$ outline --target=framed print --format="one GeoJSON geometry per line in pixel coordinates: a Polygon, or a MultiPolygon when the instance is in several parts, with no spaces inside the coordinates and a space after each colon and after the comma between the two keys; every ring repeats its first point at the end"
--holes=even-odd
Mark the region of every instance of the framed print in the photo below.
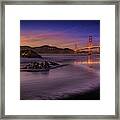
{"type": "Polygon", "coordinates": [[[119,119],[119,67],[118,69],[119,62],[118,60],[119,56],[119,1],[82,1],[77,1],[2,1],[1,4],[1,66],[1,118],[4,119],[99,119],[119,119]]]}

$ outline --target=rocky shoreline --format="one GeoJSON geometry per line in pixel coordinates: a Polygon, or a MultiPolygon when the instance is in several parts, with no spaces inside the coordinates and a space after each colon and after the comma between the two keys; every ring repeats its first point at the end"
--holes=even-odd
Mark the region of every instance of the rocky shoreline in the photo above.
{"type": "Polygon", "coordinates": [[[21,68],[20,69],[21,72],[35,72],[48,71],[51,69],[56,69],[54,68],[62,67],[67,65],[69,64],[61,64],[54,62],[48,61],[45,61],[41,62],[33,62],[29,63],[23,67],[21,68]]]}

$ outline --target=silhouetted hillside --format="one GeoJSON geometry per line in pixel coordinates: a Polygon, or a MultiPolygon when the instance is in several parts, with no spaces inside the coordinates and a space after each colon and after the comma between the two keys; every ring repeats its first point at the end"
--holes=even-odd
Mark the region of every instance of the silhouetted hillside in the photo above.
{"type": "Polygon", "coordinates": [[[42,58],[34,49],[28,46],[21,46],[20,49],[20,57],[29,58],[42,58]]]}
{"type": "Polygon", "coordinates": [[[22,46],[20,48],[22,53],[24,49],[25,50],[30,50],[36,52],[38,54],[72,54],[75,52],[71,49],[67,48],[58,48],[53,46],[43,45],[45,46],[36,47],[22,46]]]}
{"type": "Polygon", "coordinates": [[[34,49],[40,53],[44,53],[43,54],[45,53],[54,54],[72,54],[75,52],[71,49],[67,48],[59,48],[52,46],[45,45],[45,46],[38,47],[34,47],[34,49]]]}

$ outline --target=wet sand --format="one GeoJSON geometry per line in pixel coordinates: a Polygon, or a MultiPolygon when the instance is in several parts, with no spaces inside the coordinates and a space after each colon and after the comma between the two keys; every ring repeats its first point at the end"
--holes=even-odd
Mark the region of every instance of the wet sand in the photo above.
{"type": "Polygon", "coordinates": [[[99,100],[100,98],[100,64],[90,64],[92,65],[86,64],[81,64],[81,62],[78,62],[83,58],[74,57],[74,60],[70,60],[70,58],[65,56],[58,58],[54,58],[52,55],[52,59],[57,59],[63,61],[60,63],[68,63],[69,65],[62,67],[56,68],[46,72],[20,72],[20,99],[23,100],[99,100]]]}
{"type": "Polygon", "coordinates": [[[61,99],[58,100],[100,100],[100,87],[96,88],[96,89],[83,93],[70,95],[61,99]]]}

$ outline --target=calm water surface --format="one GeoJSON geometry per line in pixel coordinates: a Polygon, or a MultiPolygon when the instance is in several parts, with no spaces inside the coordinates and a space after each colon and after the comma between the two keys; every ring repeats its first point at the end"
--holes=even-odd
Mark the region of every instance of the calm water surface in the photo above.
{"type": "MultiPolygon", "coordinates": [[[[21,72],[20,78],[21,82],[21,99],[32,100],[40,100],[44,99],[48,100],[53,99],[58,99],[64,97],[66,97],[72,94],[80,94],[89,91],[98,87],[99,87],[100,83],[100,73],[99,56],[92,56],[92,63],[90,58],[90,60],[89,61],[89,57],[85,56],[66,55],[44,55],[43,57],[47,60],[49,60],[61,63],[68,63],[69,65],[62,67],[54,69],[49,70],[51,71],[43,72],[21,72]]],[[[27,63],[35,60],[40,61],[42,60],[40,59],[22,58],[21,61],[21,66],[27,64],[27,63]]]]}

